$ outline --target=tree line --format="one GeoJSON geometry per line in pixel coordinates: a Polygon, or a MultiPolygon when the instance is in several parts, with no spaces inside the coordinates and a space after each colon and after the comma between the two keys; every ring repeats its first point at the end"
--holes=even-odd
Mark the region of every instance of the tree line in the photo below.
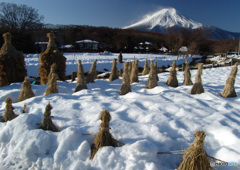
{"type": "MultiPolygon", "coordinates": [[[[46,36],[47,33],[52,32],[56,34],[56,42],[58,46],[72,44],[73,46],[72,52],[75,52],[79,50],[74,47],[76,41],[87,39],[98,41],[100,47],[98,51],[103,51],[105,50],[113,52],[126,52],[130,53],[135,52],[140,52],[144,53],[147,52],[158,53],[161,47],[165,47],[174,54],[177,54],[180,47],[186,46],[191,54],[197,54],[206,55],[218,53],[226,53],[230,51],[236,51],[238,46],[238,40],[210,40],[208,33],[201,29],[190,30],[188,29],[168,29],[166,34],[138,30],[102,27],[71,25],[59,25],[43,24],[43,16],[38,14],[37,10],[31,7],[24,5],[18,5],[11,3],[0,3],[0,33],[11,32],[13,38],[12,42],[16,49],[24,52],[25,53],[33,53],[40,52],[38,48],[35,44],[35,42],[47,42],[48,40],[46,36]],[[151,48],[146,50],[145,48],[141,49],[137,48],[141,42],[145,42],[145,41],[153,43],[152,44],[151,48]]],[[[0,37],[0,45],[3,45],[3,39],[0,37]]]]}

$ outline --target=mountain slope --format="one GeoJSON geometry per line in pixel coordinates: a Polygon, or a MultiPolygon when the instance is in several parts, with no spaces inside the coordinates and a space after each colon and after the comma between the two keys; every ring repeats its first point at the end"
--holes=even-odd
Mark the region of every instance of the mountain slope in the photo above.
{"type": "Polygon", "coordinates": [[[238,39],[240,37],[240,33],[236,33],[228,31],[218,28],[214,26],[207,26],[195,21],[191,19],[189,19],[184,16],[177,13],[176,9],[172,8],[166,8],[146,17],[140,21],[136,23],[129,26],[124,27],[123,29],[135,29],[154,32],[166,33],[167,29],[171,28],[177,30],[181,28],[192,29],[202,29],[206,31],[212,40],[228,39],[235,40],[233,39],[238,39]]]}

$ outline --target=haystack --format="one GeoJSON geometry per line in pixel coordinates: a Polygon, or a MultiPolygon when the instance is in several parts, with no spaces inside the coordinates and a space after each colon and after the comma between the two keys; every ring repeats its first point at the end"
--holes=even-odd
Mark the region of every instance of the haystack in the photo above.
{"type": "Polygon", "coordinates": [[[157,86],[158,85],[157,82],[158,82],[157,75],[157,71],[156,66],[153,62],[153,60],[151,60],[150,69],[149,78],[147,83],[146,88],[151,89],[157,86]]]}
{"type": "Polygon", "coordinates": [[[3,117],[3,121],[6,122],[11,120],[17,117],[18,116],[14,113],[13,109],[14,111],[14,107],[12,105],[12,99],[9,97],[8,96],[5,100],[6,105],[5,107],[5,111],[3,117]]]}
{"type": "Polygon", "coordinates": [[[76,87],[75,92],[79,91],[83,89],[87,89],[87,86],[85,82],[84,70],[82,64],[81,65],[81,60],[78,60],[78,68],[77,79],[77,83],[76,87]]]}
{"type": "Polygon", "coordinates": [[[11,34],[9,33],[3,33],[4,43],[0,51],[0,87],[8,85],[14,82],[22,82],[27,74],[27,70],[25,68],[25,63],[23,54],[15,49],[12,44],[11,41],[11,34]]]}
{"type": "Polygon", "coordinates": [[[118,57],[118,63],[123,63],[122,59],[123,59],[122,53],[121,51],[118,57]]]}
{"type": "Polygon", "coordinates": [[[174,87],[178,87],[178,82],[176,74],[176,61],[175,59],[172,65],[172,68],[171,68],[169,77],[166,84],[169,86],[174,87]]]}
{"type": "Polygon", "coordinates": [[[186,59],[185,64],[184,76],[184,80],[183,85],[187,86],[188,85],[193,85],[192,81],[191,80],[191,75],[189,66],[188,59],[186,59]]]}
{"type": "Polygon", "coordinates": [[[194,84],[193,85],[191,90],[191,94],[200,94],[204,92],[204,89],[202,83],[201,75],[202,73],[203,63],[199,63],[198,70],[195,80],[194,84]]]}
{"type": "Polygon", "coordinates": [[[50,103],[46,106],[45,111],[43,117],[43,119],[40,125],[40,128],[44,130],[50,130],[56,132],[60,131],[57,129],[59,128],[56,128],[52,121],[51,111],[52,109],[52,105],[51,107],[50,103]]]}
{"type": "Polygon", "coordinates": [[[117,66],[117,59],[114,59],[112,63],[112,68],[111,73],[109,79],[110,83],[111,82],[119,78],[117,66]]]}
{"type": "Polygon", "coordinates": [[[150,67],[149,69],[147,58],[145,60],[144,68],[142,72],[142,76],[149,74],[150,70],[150,67]]]}
{"type": "Polygon", "coordinates": [[[57,75],[54,73],[53,73],[49,83],[49,85],[46,89],[46,93],[44,94],[47,96],[50,94],[58,93],[57,84],[57,75]]]}
{"type": "Polygon", "coordinates": [[[157,81],[159,81],[158,72],[157,60],[156,62],[155,60],[154,64],[154,68],[156,73],[156,77],[157,81]]]}
{"type": "Polygon", "coordinates": [[[127,62],[125,63],[124,64],[124,69],[122,79],[122,83],[120,91],[120,95],[124,95],[128,93],[129,92],[131,92],[130,77],[130,75],[129,77],[131,66],[130,68],[131,62],[127,62]]]}
{"type": "Polygon", "coordinates": [[[111,116],[108,110],[103,110],[101,113],[100,118],[101,122],[99,131],[96,136],[91,147],[91,155],[90,159],[92,160],[99,149],[102,147],[108,146],[117,147],[117,141],[114,139],[109,131],[110,127],[109,128],[109,123],[111,119],[111,116]]]}
{"type": "Polygon", "coordinates": [[[59,79],[57,73],[57,67],[56,63],[53,63],[50,68],[50,73],[48,75],[48,84],[50,81],[53,73],[57,75],[57,79],[59,79]]]}
{"type": "Polygon", "coordinates": [[[135,82],[139,82],[138,75],[138,60],[134,60],[133,65],[132,63],[132,68],[130,78],[130,84],[134,83],[135,82]]]}
{"type": "Polygon", "coordinates": [[[25,79],[23,83],[22,82],[20,97],[19,95],[18,102],[19,102],[35,96],[33,92],[31,87],[31,83],[27,77],[25,77],[25,79]]]}
{"type": "Polygon", "coordinates": [[[191,145],[185,152],[183,156],[182,161],[178,168],[180,170],[207,170],[212,169],[209,162],[206,151],[205,151],[204,147],[205,133],[202,131],[198,131],[193,135],[195,135],[195,139],[193,143],[191,145]]]}
{"type": "Polygon", "coordinates": [[[94,83],[95,81],[93,80],[97,79],[97,69],[96,68],[97,60],[98,59],[94,60],[90,70],[87,75],[86,82],[87,83],[94,83]]]}
{"type": "Polygon", "coordinates": [[[224,87],[221,95],[226,98],[229,97],[236,97],[237,95],[235,91],[234,85],[235,83],[235,79],[237,74],[238,68],[238,63],[235,63],[235,64],[232,68],[231,72],[227,80],[226,81],[225,87],[224,87]]]}
{"type": "Polygon", "coordinates": [[[49,42],[46,50],[42,53],[40,55],[39,59],[40,65],[38,69],[40,73],[40,76],[41,84],[47,84],[48,82],[48,74],[49,76],[51,66],[55,63],[56,65],[56,72],[59,79],[59,80],[64,81],[65,79],[66,60],[66,59],[58,49],[55,43],[54,38],[55,40],[55,35],[52,33],[48,33],[47,36],[49,38],[49,42]]]}

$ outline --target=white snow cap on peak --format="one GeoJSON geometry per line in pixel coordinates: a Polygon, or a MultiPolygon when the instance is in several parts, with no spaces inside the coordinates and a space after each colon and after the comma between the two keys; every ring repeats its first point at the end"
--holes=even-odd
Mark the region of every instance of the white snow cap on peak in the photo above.
{"type": "Polygon", "coordinates": [[[149,30],[153,29],[154,27],[159,26],[165,28],[167,28],[175,26],[194,29],[204,26],[201,23],[188,19],[182,15],[178,14],[175,8],[164,8],[150,15],[148,15],[142,20],[136,23],[126,27],[124,27],[124,29],[142,27],[146,28],[149,30]]]}

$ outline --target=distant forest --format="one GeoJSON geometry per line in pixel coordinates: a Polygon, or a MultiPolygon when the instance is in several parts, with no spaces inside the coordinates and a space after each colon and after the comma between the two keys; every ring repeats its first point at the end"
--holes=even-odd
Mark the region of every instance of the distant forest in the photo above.
{"type": "MultiPolygon", "coordinates": [[[[40,28],[28,30],[11,30],[12,36],[12,43],[16,49],[25,53],[33,53],[40,52],[34,42],[46,42],[49,40],[46,36],[47,33],[51,32],[55,33],[56,37],[55,41],[58,46],[71,44],[74,45],[76,41],[87,39],[98,41],[100,47],[97,52],[105,51],[106,50],[112,52],[121,52],[119,51],[130,53],[138,52],[143,53],[149,52],[154,53],[160,53],[159,49],[162,47],[165,47],[170,50],[172,54],[177,54],[179,49],[183,46],[188,47],[189,53],[192,54],[197,54],[206,55],[220,53],[225,53],[235,51],[237,51],[238,45],[238,40],[216,40],[214,41],[209,39],[207,33],[200,29],[193,30],[185,29],[181,29],[177,31],[169,29],[166,34],[136,30],[126,29],[122,29],[103,27],[81,26],[69,25],[71,26],[61,26],[45,25],[40,28]],[[138,44],[146,41],[152,43],[152,48],[146,51],[145,49],[140,50],[135,48],[139,45],[138,44]]],[[[1,35],[9,30],[0,29],[1,35]]],[[[77,52],[77,49],[72,48],[72,52],[77,52]]],[[[3,40],[1,37],[0,42],[2,46],[3,40]]]]}

